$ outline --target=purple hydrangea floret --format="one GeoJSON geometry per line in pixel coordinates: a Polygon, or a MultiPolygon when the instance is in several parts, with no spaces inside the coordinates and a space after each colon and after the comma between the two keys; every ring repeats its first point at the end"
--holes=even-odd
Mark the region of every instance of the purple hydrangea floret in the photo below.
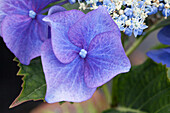
{"type": "MultiPolygon", "coordinates": [[[[170,47],[166,47],[168,48],[165,48],[157,50],[152,50],[148,52],[147,51],[147,56],[151,58],[153,60],[158,63],[166,64],[168,68],[169,66],[170,68],[170,47]]],[[[161,30],[160,31],[158,34],[158,38],[160,42],[166,45],[170,45],[170,26],[167,26],[165,27],[161,30]]]]}
{"type": "Polygon", "coordinates": [[[3,38],[3,39],[7,46],[14,54],[20,61],[22,63],[26,65],[30,64],[30,60],[36,57],[40,56],[40,54],[41,46],[44,40],[48,39],[48,26],[43,20],[42,22],[42,18],[45,16],[41,14],[41,12],[46,6],[52,2],[57,1],[55,0],[0,0],[0,24],[1,30],[0,34],[3,38]]]}
{"type": "Polygon", "coordinates": [[[42,46],[41,51],[42,51],[41,55],[43,68],[45,75],[47,85],[47,89],[45,99],[48,103],[52,103],[61,101],[80,102],[84,101],[90,98],[98,87],[104,84],[110,80],[118,74],[128,72],[131,66],[129,59],[126,55],[121,43],[121,35],[119,29],[110,16],[106,8],[104,7],[99,7],[99,8],[86,14],[82,12],[77,10],[73,10],[56,13],[52,15],[45,17],[43,20],[50,24],[51,28],[51,39],[46,40],[42,46]]]}

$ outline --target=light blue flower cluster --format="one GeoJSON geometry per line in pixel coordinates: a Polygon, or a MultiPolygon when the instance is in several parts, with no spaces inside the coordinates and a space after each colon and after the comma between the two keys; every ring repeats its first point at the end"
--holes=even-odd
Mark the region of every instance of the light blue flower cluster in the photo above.
{"type": "Polygon", "coordinates": [[[170,16],[170,0],[159,0],[160,2],[158,10],[161,11],[162,11],[163,16],[167,17],[170,16]]]}
{"type": "Polygon", "coordinates": [[[158,11],[162,11],[163,17],[164,15],[166,19],[169,15],[170,17],[170,0],[86,0],[86,6],[84,3],[80,3],[80,9],[89,9],[94,10],[92,9],[97,9],[99,5],[103,5],[103,6],[107,7],[107,9],[112,18],[116,23],[121,31],[123,31],[126,35],[131,36],[132,34],[133,33],[136,38],[138,35],[142,35],[144,29],[148,28],[148,27],[145,23],[146,18],[150,15],[156,14],[158,11]]]}

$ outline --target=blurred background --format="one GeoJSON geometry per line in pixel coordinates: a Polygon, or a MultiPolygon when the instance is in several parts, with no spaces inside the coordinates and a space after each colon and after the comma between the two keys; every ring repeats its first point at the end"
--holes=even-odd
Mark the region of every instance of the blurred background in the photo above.
{"type": "MultiPolygon", "coordinates": [[[[54,104],[50,104],[44,103],[41,101],[34,102],[32,101],[26,102],[18,106],[11,109],[8,108],[11,104],[20,93],[21,89],[22,81],[22,77],[16,75],[19,69],[17,65],[17,62],[14,62],[13,59],[15,57],[9,50],[4,43],[2,38],[0,38],[0,113],[77,113],[99,113],[103,110],[105,110],[109,107],[106,102],[105,98],[100,90],[96,92],[95,93],[91,99],[87,101],[80,104],[75,104],[65,103],[61,105],[57,104],[59,103],[54,104]],[[96,107],[95,108],[94,110],[92,106],[96,107]],[[68,112],[71,110],[73,112],[68,112]]],[[[142,64],[145,60],[147,58],[145,53],[151,48],[160,42],[157,39],[157,34],[159,30],[157,30],[149,35],[137,49],[132,53],[130,57],[132,65],[135,65],[142,64]]],[[[132,43],[136,39],[133,37],[130,38],[130,43],[132,43]]]]}

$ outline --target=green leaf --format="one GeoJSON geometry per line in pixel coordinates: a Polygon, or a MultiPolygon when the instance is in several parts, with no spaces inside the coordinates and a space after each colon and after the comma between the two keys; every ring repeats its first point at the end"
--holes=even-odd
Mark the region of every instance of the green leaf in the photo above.
{"type": "Polygon", "coordinates": [[[148,113],[146,112],[145,112],[138,110],[124,107],[118,107],[114,109],[110,109],[103,112],[104,113],[148,113]]]}
{"type": "Polygon", "coordinates": [[[127,73],[121,74],[113,79],[113,85],[117,85],[113,87],[113,98],[112,100],[114,109],[108,110],[110,111],[105,111],[104,113],[142,113],[169,113],[170,111],[170,82],[167,76],[167,69],[165,65],[159,64],[154,63],[153,61],[149,59],[144,64],[137,66],[132,67],[131,71],[127,73]],[[116,101],[114,101],[115,99],[116,97],[116,101]]]}
{"type": "MultiPolygon", "coordinates": [[[[22,87],[23,88],[20,94],[15,100],[10,107],[11,108],[16,106],[22,103],[30,100],[35,100],[33,101],[44,99],[46,91],[46,85],[45,78],[42,67],[40,58],[35,58],[37,59],[32,60],[29,66],[24,65],[20,63],[17,65],[21,68],[20,69],[17,75],[24,76],[23,78],[23,82],[22,87]]],[[[18,62],[20,62],[16,59],[13,59],[18,62]]]]}

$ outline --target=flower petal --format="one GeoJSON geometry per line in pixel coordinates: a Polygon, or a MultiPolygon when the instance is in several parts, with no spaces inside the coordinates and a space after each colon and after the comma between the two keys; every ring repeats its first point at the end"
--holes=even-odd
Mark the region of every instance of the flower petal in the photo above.
{"type": "Polygon", "coordinates": [[[52,6],[50,9],[49,8],[48,15],[56,14],[54,13],[65,11],[67,10],[63,7],[55,5],[56,6],[52,6]]]}
{"type": "MultiPolygon", "coordinates": [[[[2,36],[1,33],[1,24],[6,15],[1,9],[2,6],[1,5],[3,4],[0,4],[0,32],[0,36],[2,36]]],[[[1,0],[0,1],[0,2],[1,3],[1,0]]]]}
{"type": "MultiPolygon", "coordinates": [[[[37,20],[33,20],[36,21],[36,25],[37,23],[36,27],[38,28],[37,31],[38,34],[41,40],[44,41],[49,38],[49,27],[47,23],[45,23],[42,19],[46,16],[44,15],[38,15],[36,19],[37,20]]],[[[33,29],[34,29],[34,28],[33,27],[33,29]]]]}
{"type": "Polygon", "coordinates": [[[168,26],[167,26],[160,30],[158,34],[158,38],[161,43],[168,45],[170,45],[170,25],[168,26]]]}
{"type": "Polygon", "coordinates": [[[100,7],[99,5],[99,8],[95,10],[90,12],[87,14],[74,25],[70,28],[69,33],[69,37],[71,42],[77,46],[81,48],[87,49],[88,48],[84,46],[88,46],[91,40],[97,35],[104,32],[110,31],[114,31],[120,33],[120,32],[117,26],[109,14],[106,8],[107,7],[100,7]]]}
{"type": "Polygon", "coordinates": [[[95,90],[95,88],[88,88],[85,83],[84,80],[84,70],[83,66],[84,60],[83,60],[78,57],[72,62],[69,64],[64,64],[59,61],[55,56],[52,49],[50,40],[47,40],[42,46],[42,51],[41,55],[42,60],[43,68],[45,75],[47,86],[47,90],[45,99],[48,103],[52,103],[62,101],[79,102],[84,101],[90,98],[93,94],[95,90]]]}
{"type": "Polygon", "coordinates": [[[6,16],[2,23],[2,33],[4,41],[9,49],[11,50],[20,61],[22,63],[26,65],[30,64],[30,60],[38,56],[40,56],[40,51],[41,45],[43,41],[40,39],[45,39],[47,35],[47,32],[48,28],[46,24],[41,22],[41,17],[38,16],[37,18],[38,18],[37,20],[33,20],[27,17],[28,16],[14,15],[9,15],[11,16],[6,16]]]}
{"type": "Polygon", "coordinates": [[[158,63],[162,63],[163,65],[166,64],[168,68],[169,66],[170,68],[170,48],[166,48],[157,50],[152,50],[148,52],[147,53],[148,58],[149,57],[153,60],[158,63]]]}
{"type": "Polygon", "coordinates": [[[60,62],[65,63],[69,63],[75,59],[78,54],[80,50],[81,49],[71,43],[68,37],[68,31],[71,26],[78,21],[81,17],[85,15],[83,12],[76,10],[70,10],[72,11],[67,11],[59,12],[55,14],[45,17],[43,20],[47,22],[50,22],[51,28],[52,45],[54,53],[59,60],[60,62]]]}
{"type": "Polygon", "coordinates": [[[2,9],[4,13],[9,14],[15,14],[28,15],[29,10],[33,10],[37,13],[38,13],[49,4],[56,1],[57,0],[42,0],[44,1],[40,0],[2,0],[0,1],[1,5],[1,11],[2,9]]]}
{"type": "MultiPolygon", "coordinates": [[[[53,2],[56,2],[58,0],[42,0],[44,1],[40,0],[29,0],[33,3],[31,3],[33,9],[36,9],[37,12],[39,12],[43,9],[49,4],[53,2]]],[[[23,0],[27,2],[29,1],[27,0],[23,0]]]]}
{"type": "Polygon", "coordinates": [[[91,88],[100,86],[107,82],[118,74],[122,73],[127,72],[130,70],[131,66],[130,62],[127,56],[126,55],[121,43],[120,33],[116,32],[106,32],[96,36],[91,42],[89,46],[89,50],[87,54],[87,57],[85,65],[85,80],[88,87],[92,87],[91,88]]]}
{"type": "Polygon", "coordinates": [[[5,13],[8,14],[18,14],[27,15],[30,8],[29,6],[31,5],[25,3],[32,2],[29,0],[30,1],[26,0],[1,0],[0,3],[1,1],[1,6],[0,10],[5,13]]]}

